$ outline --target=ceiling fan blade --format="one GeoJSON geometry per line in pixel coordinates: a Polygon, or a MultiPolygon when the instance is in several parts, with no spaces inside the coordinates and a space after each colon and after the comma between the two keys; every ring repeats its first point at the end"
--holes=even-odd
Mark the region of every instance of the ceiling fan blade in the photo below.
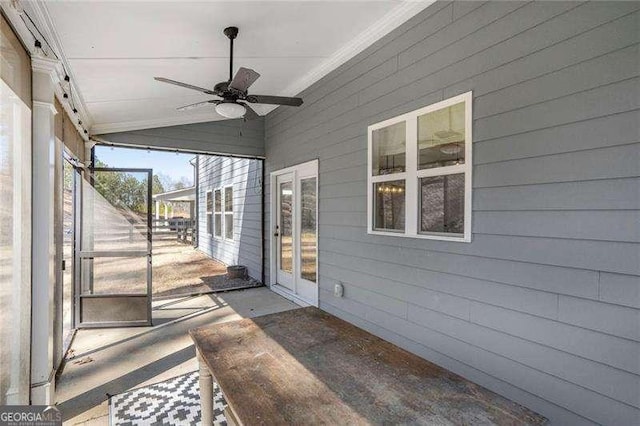
{"type": "Polygon", "coordinates": [[[250,95],[246,97],[246,101],[253,103],[269,104],[278,105],[294,106],[298,106],[302,105],[303,101],[301,98],[293,97],[268,96],[266,95],[250,95]]]}
{"type": "Polygon", "coordinates": [[[196,86],[161,77],[154,77],[155,80],[158,81],[170,84],[175,85],[189,89],[198,91],[207,94],[215,95],[216,93],[214,91],[196,86]]]}
{"type": "Polygon", "coordinates": [[[244,92],[260,77],[260,74],[255,71],[251,69],[241,67],[237,72],[228,87],[244,92]]]}
{"type": "Polygon", "coordinates": [[[260,118],[260,115],[257,114],[253,108],[252,109],[250,105],[247,105],[249,104],[238,102],[245,107],[246,111],[244,117],[245,120],[254,120],[260,118]]]}
{"type": "Polygon", "coordinates": [[[196,103],[187,105],[177,108],[178,111],[184,111],[193,109],[201,107],[210,104],[216,104],[220,102],[216,100],[209,100],[207,101],[198,102],[196,103]]]}

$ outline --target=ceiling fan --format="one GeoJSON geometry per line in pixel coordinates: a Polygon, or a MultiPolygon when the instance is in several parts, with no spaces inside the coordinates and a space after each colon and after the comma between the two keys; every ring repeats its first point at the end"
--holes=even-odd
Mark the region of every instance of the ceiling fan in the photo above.
{"type": "Polygon", "coordinates": [[[233,42],[238,34],[238,27],[226,27],[223,32],[230,40],[230,53],[229,80],[216,84],[212,90],[161,77],[153,77],[158,81],[175,85],[222,98],[204,101],[176,108],[180,111],[188,110],[206,105],[213,104],[217,113],[227,118],[233,119],[243,117],[247,119],[255,119],[260,116],[252,109],[248,103],[295,106],[300,106],[303,102],[302,98],[261,95],[249,95],[247,90],[261,75],[252,69],[240,67],[233,77],[233,42]]]}

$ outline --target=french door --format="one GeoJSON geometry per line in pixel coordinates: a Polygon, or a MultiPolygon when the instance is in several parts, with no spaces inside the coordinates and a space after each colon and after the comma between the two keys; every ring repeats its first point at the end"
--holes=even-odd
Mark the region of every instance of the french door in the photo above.
{"type": "Polygon", "coordinates": [[[96,327],[151,325],[151,271],[152,260],[151,193],[152,169],[132,169],[94,168],[83,172],[79,192],[79,217],[76,242],[76,317],[79,328],[96,327]]]}
{"type": "Polygon", "coordinates": [[[318,189],[317,180],[318,165],[317,160],[271,173],[271,204],[272,246],[271,289],[303,305],[318,306],[317,261],[317,225],[318,189]]]}

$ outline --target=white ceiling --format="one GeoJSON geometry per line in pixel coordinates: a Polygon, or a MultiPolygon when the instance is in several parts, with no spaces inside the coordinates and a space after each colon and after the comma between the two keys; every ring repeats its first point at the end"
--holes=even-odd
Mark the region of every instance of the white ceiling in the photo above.
{"type": "MultiPolygon", "coordinates": [[[[271,95],[294,95],[432,2],[390,0],[370,1],[236,1],[215,1],[187,2],[182,1],[124,2],[105,1],[91,2],[55,1],[41,2],[42,7],[90,117],[92,134],[223,119],[210,107],[178,112],[177,107],[211,98],[197,92],[157,82],[152,77],[160,76],[210,88],[216,83],[228,79],[229,40],[222,34],[223,28],[232,25],[240,27],[239,35],[234,44],[234,72],[240,66],[252,68],[262,74],[249,93],[271,95]]],[[[255,106],[259,114],[267,113],[272,108],[255,106]]]]}

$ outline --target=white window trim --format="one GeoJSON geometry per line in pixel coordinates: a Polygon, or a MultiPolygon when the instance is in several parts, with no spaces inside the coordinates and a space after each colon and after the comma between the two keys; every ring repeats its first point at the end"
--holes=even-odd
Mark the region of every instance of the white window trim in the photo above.
{"type": "Polygon", "coordinates": [[[216,240],[223,240],[224,238],[224,190],[221,186],[213,189],[213,217],[212,226],[213,238],[216,240]],[[220,190],[221,194],[220,199],[221,199],[221,203],[220,212],[216,211],[216,207],[215,192],[220,190]],[[220,215],[220,228],[221,232],[220,235],[216,235],[216,225],[217,219],[216,215],[220,215]]]}
{"type": "MultiPolygon", "coordinates": [[[[224,240],[230,241],[234,241],[234,234],[233,232],[231,238],[226,237],[226,216],[230,214],[233,218],[234,213],[233,206],[230,212],[226,211],[226,190],[231,187],[232,197],[232,203],[233,201],[233,191],[234,193],[233,185],[228,185],[222,188],[222,228],[221,226],[222,232],[222,236],[224,240]]],[[[235,232],[235,227],[232,218],[232,227],[234,233],[235,232]]]]}
{"type": "Polygon", "coordinates": [[[368,127],[367,169],[367,230],[368,234],[435,240],[463,242],[471,242],[472,238],[471,226],[472,222],[472,151],[473,142],[472,125],[473,121],[472,108],[473,95],[471,91],[413,111],[412,111],[372,125],[368,127]],[[454,105],[461,102],[465,102],[465,164],[430,169],[418,170],[417,121],[418,117],[427,113],[454,105]],[[431,233],[419,233],[419,203],[418,180],[423,177],[448,175],[448,174],[464,173],[465,179],[464,210],[464,232],[462,236],[431,233]],[[406,164],[404,173],[372,176],[373,159],[372,140],[373,131],[395,124],[406,121],[406,164]],[[374,229],[373,225],[374,205],[373,183],[393,181],[396,180],[405,180],[405,231],[385,231],[374,229]]]}
{"type": "Polygon", "coordinates": [[[213,194],[212,190],[207,190],[205,194],[205,225],[207,233],[207,236],[211,237],[213,236],[214,228],[214,216],[213,212],[214,208],[214,201],[213,194]],[[209,194],[211,194],[211,198],[212,204],[211,210],[208,209],[209,207],[207,203],[207,199],[209,194]],[[211,217],[211,232],[209,232],[208,221],[208,217],[210,213],[211,217]]]}

